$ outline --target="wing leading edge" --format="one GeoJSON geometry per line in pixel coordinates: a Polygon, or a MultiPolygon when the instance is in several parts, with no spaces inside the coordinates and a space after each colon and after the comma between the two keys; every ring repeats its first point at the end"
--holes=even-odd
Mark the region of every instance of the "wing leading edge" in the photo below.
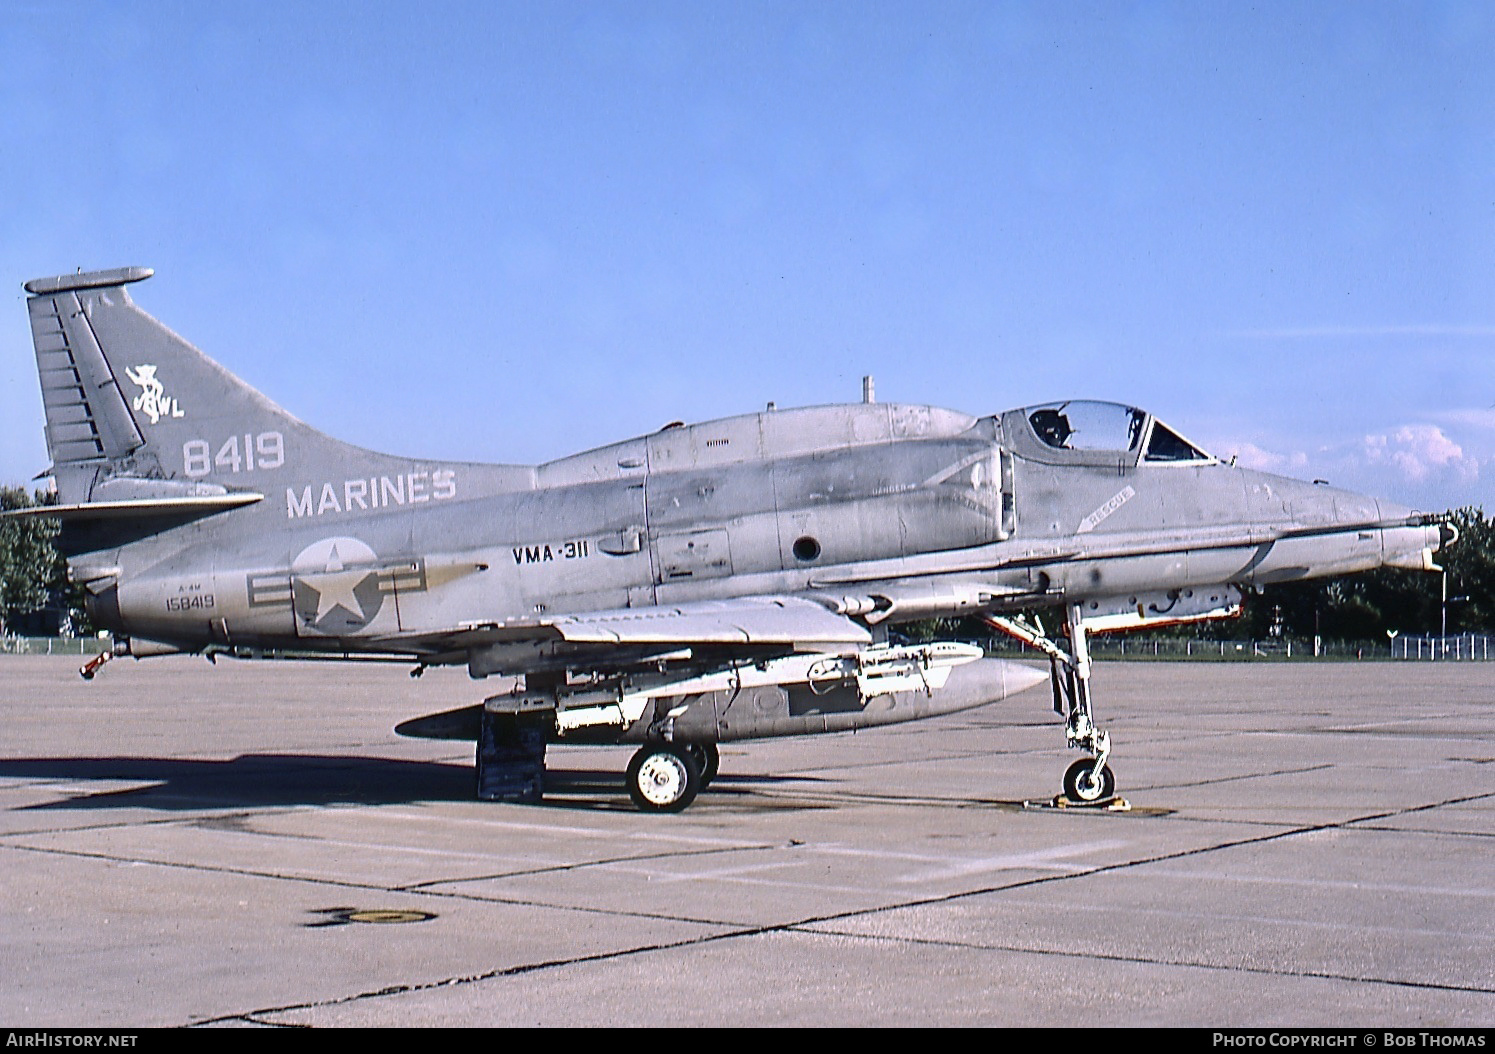
{"type": "Polygon", "coordinates": [[[789,596],[751,596],[727,600],[561,614],[470,625],[429,639],[454,647],[470,647],[487,643],[555,642],[625,645],[634,644],[728,644],[804,646],[805,650],[820,650],[820,646],[869,644],[872,636],[863,626],[810,600],[789,596]]]}
{"type": "Polygon", "coordinates": [[[787,596],[768,596],[557,616],[545,623],[564,640],[579,643],[648,644],[786,645],[803,650],[819,650],[819,646],[870,644],[871,635],[864,627],[809,600],[787,596]]]}

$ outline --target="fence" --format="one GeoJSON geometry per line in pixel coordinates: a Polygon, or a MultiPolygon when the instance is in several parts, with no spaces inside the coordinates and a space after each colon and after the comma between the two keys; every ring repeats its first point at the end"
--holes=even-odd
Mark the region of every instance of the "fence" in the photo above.
{"type": "MultiPolygon", "coordinates": [[[[1182,638],[1130,638],[1123,635],[1091,636],[1087,643],[1092,654],[1098,658],[1149,659],[1193,659],[1222,661],[1264,659],[1294,660],[1319,658],[1360,660],[1489,661],[1495,658],[1495,636],[1466,634],[1447,637],[1423,637],[1399,635],[1388,643],[1299,640],[1286,638],[1263,641],[1213,641],[1182,638]]],[[[77,656],[99,654],[108,641],[90,637],[72,638],[22,637],[0,637],[0,654],[77,656]]],[[[1038,653],[1004,636],[988,641],[976,641],[994,655],[1031,655],[1038,653]]]]}
{"type": "MultiPolygon", "coordinates": [[[[1239,661],[1283,661],[1318,660],[1341,661],[1432,658],[1495,659],[1495,638],[1483,637],[1445,638],[1444,648],[1436,649],[1425,639],[1419,652],[1417,638],[1396,638],[1395,649],[1389,640],[1338,641],[1286,638],[1217,641],[1170,637],[1142,638],[1125,635],[1090,636],[1086,645],[1096,659],[1239,661]]],[[[997,638],[990,641],[976,641],[995,655],[1033,657],[1037,652],[1007,638],[997,638]]]]}
{"type": "Polygon", "coordinates": [[[1488,661],[1495,657],[1495,637],[1471,634],[1435,637],[1398,636],[1391,641],[1391,651],[1394,658],[1405,660],[1446,661],[1488,661]]]}
{"type": "Polygon", "coordinates": [[[1202,640],[1187,638],[1130,639],[1124,635],[1091,637],[1087,642],[1090,652],[1097,657],[1135,658],[1202,659],[1220,661],[1264,659],[1289,660],[1316,659],[1385,659],[1390,656],[1387,644],[1368,641],[1327,641],[1320,639],[1273,638],[1266,640],[1202,640]]]}
{"type": "Polygon", "coordinates": [[[98,654],[107,645],[108,641],[90,637],[70,638],[0,636],[0,654],[31,655],[58,655],[77,656],[98,654]]]}

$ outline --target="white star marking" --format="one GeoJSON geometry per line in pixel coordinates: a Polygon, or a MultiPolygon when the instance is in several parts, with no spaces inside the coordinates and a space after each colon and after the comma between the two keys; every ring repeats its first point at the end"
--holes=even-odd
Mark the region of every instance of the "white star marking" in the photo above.
{"type": "Polygon", "coordinates": [[[370,572],[366,570],[346,571],[335,545],[329,554],[325,573],[301,576],[302,581],[318,592],[318,609],[311,623],[318,624],[337,607],[341,607],[360,621],[367,621],[367,615],[354,592],[370,572]]]}

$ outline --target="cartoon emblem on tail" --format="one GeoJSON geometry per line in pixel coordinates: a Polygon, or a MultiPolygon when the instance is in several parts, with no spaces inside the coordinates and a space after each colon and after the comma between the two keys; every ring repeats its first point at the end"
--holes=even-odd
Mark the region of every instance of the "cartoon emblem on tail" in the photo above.
{"type": "Polygon", "coordinates": [[[142,389],[141,394],[135,397],[131,405],[137,411],[143,412],[149,417],[152,424],[157,424],[162,416],[181,418],[184,414],[180,405],[175,398],[165,395],[164,386],[156,376],[157,365],[151,364],[142,364],[134,369],[126,368],[125,373],[130,380],[142,389]]]}

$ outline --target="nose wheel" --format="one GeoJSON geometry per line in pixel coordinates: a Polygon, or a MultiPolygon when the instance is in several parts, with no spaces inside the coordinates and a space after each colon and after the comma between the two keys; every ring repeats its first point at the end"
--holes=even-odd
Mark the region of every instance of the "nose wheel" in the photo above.
{"type": "Polygon", "coordinates": [[[1115,796],[1115,779],[1111,768],[1094,758],[1084,758],[1070,765],[1063,778],[1064,796],[1071,801],[1088,804],[1105,800],[1115,796]]]}

